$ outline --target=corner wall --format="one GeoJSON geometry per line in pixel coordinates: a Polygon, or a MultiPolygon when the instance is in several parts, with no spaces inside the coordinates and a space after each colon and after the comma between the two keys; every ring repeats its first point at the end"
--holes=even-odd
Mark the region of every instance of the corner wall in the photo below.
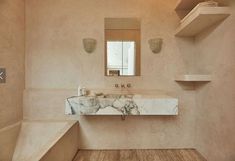
{"type": "Polygon", "coordinates": [[[24,0],[1,0],[0,3],[0,60],[0,68],[6,68],[7,75],[6,84],[0,84],[0,150],[0,160],[6,161],[11,160],[12,155],[14,148],[20,125],[18,122],[22,120],[23,93],[25,81],[24,73],[25,69],[24,63],[25,61],[24,46],[25,42],[24,31],[25,26],[24,23],[24,12],[25,6],[24,0]]]}
{"type": "Polygon", "coordinates": [[[212,82],[198,88],[196,96],[197,115],[196,126],[196,148],[210,161],[235,161],[235,86],[234,79],[235,81],[235,9],[235,3],[231,0],[230,4],[232,15],[224,21],[217,24],[197,37],[195,43],[197,51],[196,56],[197,68],[199,73],[204,72],[211,73],[213,77],[212,82]]]}

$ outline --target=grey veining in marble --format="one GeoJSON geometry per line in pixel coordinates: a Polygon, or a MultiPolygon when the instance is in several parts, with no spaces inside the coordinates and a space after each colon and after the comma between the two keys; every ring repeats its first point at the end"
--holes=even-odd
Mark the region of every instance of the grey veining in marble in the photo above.
{"type": "Polygon", "coordinates": [[[145,97],[134,95],[107,94],[109,95],[95,96],[76,96],[70,97],[66,99],[66,105],[65,114],[76,115],[74,114],[83,115],[178,115],[178,100],[174,98],[166,97],[145,97]]]}

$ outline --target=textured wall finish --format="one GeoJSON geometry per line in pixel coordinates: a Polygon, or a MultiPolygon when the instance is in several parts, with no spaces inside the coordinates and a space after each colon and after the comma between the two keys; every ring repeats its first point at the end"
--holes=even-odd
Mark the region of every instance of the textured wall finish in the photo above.
{"type": "MultiPolygon", "coordinates": [[[[232,15],[224,21],[212,27],[194,39],[187,38],[175,38],[174,33],[179,20],[174,11],[174,6],[177,0],[151,0],[147,1],[143,0],[95,0],[91,1],[83,0],[58,0],[55,4],[55,0],[26,0],[26,43],[24,33],[24,0],[0,0],[0,68],[7,68],[7,84],[0,84],[0,150],[0,160],[11,160],[14,147],[20,126],[17,122],[22,119],[22,92],[24,88],[24,48],[26,44],[26,84],[24,112],[24,119],[79,119],[80,123],[79,130],[79,147],[92,149],[159,148],[190,148],[194,146],[207,157],[209,161],[235,161],[234,117],[235,113],[235,87],[234,83],[235,73],[234,58],[235,30],[235,1],[229,0],[225,3],[231,5],[232,15]],[[76,87],[80,85],[90,88],[108,88],[112,90],[114,83],[127,83],[131,83],[135,89],[147,89],[159,91],[165,91],[175,97],[179,98],[179,116],[152,116],[154,117],[136,116],[128,117],[124,122],[117,116],[101,117],[75,117],[64,116],[64,101],[66,97],[76,94],[76,87]],[[138,77],[112,78],[104,76],[104,21],[105,17],[136,17],[141,18],[141,71],[142,75],[138,77]],[[187,86],[174,82],[174,75],[188,73],[212,73],[213,77],[212,82],[198,87],[197,91],[185,90],[187,86]],[[152,54],[148,44],[148,40],[155,37],[160,37],[164,39],[161,53],[157,55],[152,54]],[[97,39],[97,48],[93,54],[88,54],[84,51],[82,41],[86,37],[91,37],[97,39]]],[[[53,157],[56,150],[61,148],[63,144],[55,145],[55,150],[48,154],[48,158],[53,157]]]]}
{"type": "Polygon", "coordinates": [[[212,82],[205,86],[203,86],[197,90],[196,98],[197,106],[196,115],[197,113],[197,130],[196,137],[197,149],[207,157],[208,161],[234,161],[235,159],[235,119],[235,86],[234,82],[235,76],[235,66],[234,62],[235,58],[235,9],[235,2],[231,0],[230,3],[232,15],[228,19],[214,26],[196,38],[197,58],[198,65],[197,63],[198,72],[205,72],[213,74],[212,82]]]}
{"type": "Polygon", "coordinates": [[[69,95],[76,94],[76,90],[65,90],[68,89],[77,89],[79,84],[88,88],[108,88],[113,89],[115,83],[132,83],[133,89],[142,89],[161,90],[166,91],[174,97],[179,98],[179,115],[175,117],[161,117],[157,116],[153,117],[129,117],[123,122],[120,117],[83,117],[79,118],[80,123],[79,144],[80,148],[100,149],[137,148],[173,148],[180,147],[182,148],[193,147],[195,128],[194,116],[195,104],[194,97],[195,91],[184,91],[179,84],[174,81],[174,76],[180,73],[186,73],[194,70],[191,66],[194,62],[193,40],[189,39],[174,38],[174,32],[179,20],[174,10],[174,6],[177,0],[150,0],[146,2],[145,0],[132,0],[128,1],[124,0],[95,0],[91,1],[83,0],[58,0],[55,4],[54,0],[26,0],[26,85],[27,89],[35,88],[25,92],[25,102],[24,117],[32,119],[43,118],[52,119],[65,118],[64,114],[65,98],[69,95]],[[142,76],[138,77],[111,78],[104,76],[104,18],[108,17],[136,17],[141,19],[141,70],[142,76]],[[148,39],[157,37],[162,37],[164,40],[161,53],[154,55],[149,48],[148,39]],[[91,37],[97,39],[97,48],[93,54],[86,54],[83,48],[82,39],[86,37],[91,37]]]}
{"type": "Polygon", "coordinates": [[[193,60],[193,41],[179,38],[175,38],[174,33],[178,22],[178,18],[174,10],[175,0],[169,0],[161,1],[151,0],[147,2],[143,0],[129,0],[131,1],[122,0],[118,1],[114,0],[96,0],[92,1],[80,0],[59,0],[55,3],[51,0],[37,1],[39,0],[26,0],[26,7],[26,84],[27,88],[77,88],[79,84],[91,88],[112,88],[115,82],[128,82],[133,83],[133,88],[163,89],[169,91],[180,91],[181,89],[174,81],[174,75],[180,73],[184,73],[191,70],[190,67],[193,60]],[[141,69],[142,77],[129,78],[131,77],[117,79],[104,76],[104,17],[137,17],[141,19],[141,69]],[[160,37],[164,39],[164,45],[161,53],[154,56],[149,48],[148,39],[156,37],[160,37]],[[91,37],[97,40],[97,47],[94,53],[90,55],[83,50],[82,38],[91,37]]]}
{"type": "Polygon", "coordinates": [[[1,128],[16,122],[22,119],[22,94],[24,87],[24,0],[5,0],[0,2],[0,23],[1,21],[0,30],[0,67],[6,68],[7,73],[7,77],[6,84],[0,84],[0,128],[1,128]]]}
{"type": "Polygon", "coordinates": [[[24,81],[24,32],[24,0],[1,0],[0,3],[0,59],[0,68],[6,68],[7,74],[6,84],[0,84],[0,144],[1,145],[0,149],[0,160],[6,161],[11,160],[12,155],[14,147],[18,133],[18,128],[10,128],[12,124],[17,122],[22,119],[22,112],[24,81]],[[5,131],[1,131],[4,127],[5,131]],[[4,148],[2,151],[2,146],[4,148]]]}

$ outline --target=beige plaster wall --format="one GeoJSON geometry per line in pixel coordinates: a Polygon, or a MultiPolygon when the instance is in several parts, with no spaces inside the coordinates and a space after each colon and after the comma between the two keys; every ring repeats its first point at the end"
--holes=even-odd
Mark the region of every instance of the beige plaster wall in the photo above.
{"type": "Polygon", "coordinates": [[[0,67],[5,67],[7,71],[7,80],[6,84],[0,84],[0,128],[4,127],[17,122],[22,119],[22,107],[24,83],[24,0],[1,0],[0,3],[0,23],[1,21],[0,30],[0,67]]]}
{"type": "Polygon", "coordinates": [[[197,108],[196,113],[197,119],[196,123],[197,127],[196,134],[196,148],[210,161],[235,161],[235,86],[234,82],[235,76],[235,63],[234,65],[235,56],[235,2],[231,0],[230,3],[232,15],[222,22],[212,27],[197,37],[195,43],[197,51],[197,68],[199,72],[211,73],[213,77],[212,82],[205,86],[202,86],[198,88],[196,96],[197,108]]]}
{"type": "Polygon", "coordinates": [[[174,10],[174,6],[177,0],[150,0],[147,2],[144,0],[132,0],[128,1],[124,0],[95,0],[91,1],[81,0],[59,0],[55,3],[51,0],[37,1],[39,0],[26,0],[26,88],[77,88],[78,83],[90,88],[113,88],[114,83],[123,82],[132,82],[134,88],[163,89],[173,91],[181,91],[180,87],[174,82],[173,76],[178,73],[183,73],[190,70],[192,59],[193,41],[188,41],[184,39],[178,39],[174,37],[175,28],[178,24],[178,18],[174,10]],[[141,45],[142,47],[141,52],[142,66],[141,70],[142,76],[134,78],[124,78],[120,79],[105,77],[104,74],[104,17],[137,17],[141,18],[141,45]],[[148,39],[162,36],[164,40],[163,51],[159,54],[152,54],[148,45],[148,39]],[[97,50],[92,54],[85,53],[82,44],[82,38],[91,37],[97,39],[97,50]]]}
{"type": "Polygon", "coordinates": [[[193,147],[194,143],[195,123],[194,115],[195,105],[195,92],[192,90],[183,90],[181,86],[174,81],[174,76],[180,73],[187,73],[193,71],[194,55],[194,41],[191,39],[174,38],[174,33],[179,21],[178,17],[174,11],[174,7],[176,0],[136,0],[95,0],[91,1],[83,0],[58,0],[55,4],[55,0],[26,0],[26,71],[25,112],[25,118],[30,119],[44,118],[47,119],[59,119],[64,118],[64,99],[69,95],[74,95],[79,84],[89,88],[106,88],[113,89],[114,83],[132,83],[133,89],[144,89],[164,91],[178,98],[179,98],[179,115],[175,117],[162,117],[158,116],[150,117],[129,117],[125,121],[121,121],[120,117],[85,117],[77,118],[80,122],[79,144],[80,148],[100,149],[137,148],[182,148],[193,147]],[[104,76],[104,17],[141,17],[141,77],[112,78],[104,76]],[[162,37],[164,41],[162,52],[159,54],[152,54],[148,45],[148,39],[156,37],[162,37]],[[88,54],[83,50],[82,39],[87,37],[91,37],[97,39],[97,50],[92,54],[88,54]]]}
{"type": "Polygon", "coordinates": [[[0,160],[6,161],[11,160],[19,129],[19,126],[10,126],[22,120],[23,93],[24,85],[24,28],[24,0],[0,0],[0,63],[0,68],[6,68],[7,72],[7,80],[6,84],[0,84],[0,152],[0,160]]]}

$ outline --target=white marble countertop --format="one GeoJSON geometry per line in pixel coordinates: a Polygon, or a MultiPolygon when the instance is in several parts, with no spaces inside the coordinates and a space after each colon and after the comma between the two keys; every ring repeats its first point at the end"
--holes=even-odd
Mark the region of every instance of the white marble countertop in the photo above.
{"type": "Polygon", "coordinates": [[[105,94],[107,95],[95,96],[74,96],[66,99],[65,114],[72,115],[129,115],[178,115],[178,99],[171,97],[167,95],[161,94],[153,95],[155,94],[149,94],[145,95],[139,94],[131,95],[133,94],[105,94]]]}

